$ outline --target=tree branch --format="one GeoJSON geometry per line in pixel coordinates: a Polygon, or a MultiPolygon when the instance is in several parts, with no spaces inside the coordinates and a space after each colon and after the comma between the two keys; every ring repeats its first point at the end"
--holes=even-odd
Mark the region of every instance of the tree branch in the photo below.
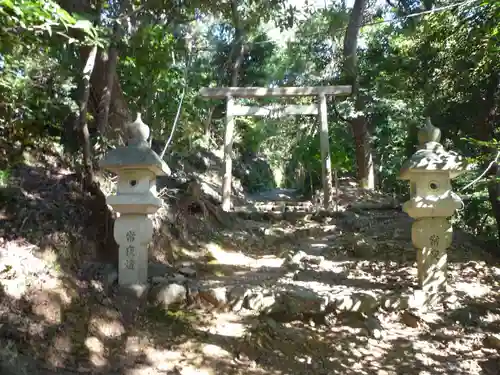
{"type": "Polygon", "coordinates": [[[481,175],[474,180],[463,188],[461,190],[463,191],[475,184],[484,177],[493,166],[497,163],[500,158],[500,151],[498,151],[495,158],[488,166],[481,175]]]}

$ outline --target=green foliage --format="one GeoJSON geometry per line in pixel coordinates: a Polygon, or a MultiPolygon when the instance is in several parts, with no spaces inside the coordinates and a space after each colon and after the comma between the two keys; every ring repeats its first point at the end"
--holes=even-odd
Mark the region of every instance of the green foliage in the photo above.
{"type": "Polygon", "coordinates": [[[10,175],[10,171],[8,170],[0,170],[0,188],[5,187],[7,186],[9,179],[10,175]]]}
{"type": "Polygon", "coordinates": [[[171,100],[178,97],[184,84],[183,79],[184,66],[180,65],[186,63],[185,56],[179,55],[176,50],[176,41],[168,27],[161,25],[152,25],[140,29],[129,41],[129,46],[119,67],[119,72],[122,83],[122,88],[133,110],[139,110],[145,113],[144,120],[160,133],[165,132],[167,127],[171,125],[166,123],[167,119],[173,118],[177,107],[176,100],[171,100]]]}
{"type": "Polygon", "coordinates": [[[59,6],[56,2],[49,0],[0,0],[0,34],[2,43],[1,47],[4,48],[7,43],[24,43],[28,45],[30,41],[36,40],[46,35],[50,37],[54,35],[61,36],[71,43],[80,42],[69,34],[69,30],[72,29],[82,31],[85,36],[85,42],[90,43],[97,43],[99,40],[98,34],[92,23],[84,19],[78,19],[70,14],[59,6]]]}
{"type": "MultiPolygon", "coordinates": [[[[443,144],[467,157],[481,169],[493,159],[492,151],[497,147],[493,141],[495,131],[494,118],[487,114],[499,106],[498,83],[495,79],[500,72],[497,31],[500,18],[498,2],[480,5],[474,4],[462,7],[456,11],[438,12],[427,15],[416,22],[400,25],[382,24],[372,28],[368,35],[368,48],[361,54],[362,86],[368,90],[373,101],[371,118],[380,168],[386,168],[386,172],[379,170],[380,183],[385,190],[396,186],[394,179],[397,175],[397,167],[401,160],[411,155],[416,144],[416,125],[423,123],[422,115],[430,115],[434,124],[440,127],[443,133],[443,144]],[[483,141],[469,142],[470,138],[483,139],[483,141]]],[[[487,199],[486,184],[476,184],[464,211],[460,215],[459,225],[476,234],[494,235],[492,205],[487,199]]],[[[478,174],[468,174],[454,183],[458,192],[478,174]]]]}
{"type": "MultiPolygon", "coordinates": [[[[244,32],[245,51],[239,73],[239,86],[305,86],[337,84],[341,75],[343,41],[350,10],[343,4],[331,4],[322,9],[285,4],[282,0],[239,2],[236,16],[229,2],[197,1],[180,5],[164,1],[141,3],[133,1],[126,10],[118,2],[104,2],[101,8],[85,0],[76,8],[83,14],[71,14],[51,0],[0,0],[0,131],[2,139],[27,145],[46,135],[59,135],[63,123],[77,110],[83,63],[80,46],[98,44],[101,58],[110,46],[117,48],[119,85],[112,94],[109,116],[117,118],[117,109],[125,103],[129,112],[141,111],[144,120],[151,128],[154,139],[161,143],[169,137],[181,94],[186,89],[179,123],[173,138],[172,150],[187,153],[200,145],[220,148],[223,142],[225,107],[223,100],[204,100],[197,95],[201,87],[230,85],[238,43],[235,37],[236,21],[244,32]],[[287,42],[270,39],[275,26],[296,36],[287,42]]],[[[443,145],[468,157],[478,168],[455,182],[457,192],[475,178],[494,159],[500,137],[498,124],[500,60],[499,55],[500,2],[485,1],[413,17],[363,27],[358,50],[359,81],[374,152],[378,189],[403,196],[409,191],[407,184],[397,179],[402,162],[414,153],[417,145],[417,130],[427,115],[443,132],[443,145]]],[[[265,118],[239,118],[235,136],[237,157],[243,162],[242,178],[250,190],[259,190],[281,184],[311,191],[321,186],[321,161],[316,119],[307,117],[265,118]]],[[[458,224],[475,234],[495,235],[493,209],[486,188],[496,183],[493,176],[486,176],[483,183],[477,183],[466,192],[470,197],[458,224]]],[[[351,128],[329,104],[330,150],[333,168],[343,175],[355,175],[355,156],[351,128]]],[[[398,2],[398,7],[370,7],[363,22],[416,12],[422,5],[419,0],[398,2]]],[[[101,87],[91,92],[87,117],[91,131],[103,105],[101,87]]],[[[351,118],[354,111],[353,98],[336,98],[335,102],[341,117],[351,118]]],[[[286,104],[292,100],[274,99],[240,100],[242,105],[286,104]]],[[[97,59],[92,85],[107,73],[106,58],[97,59]]],[[[293,100],[297,104],[311,104],[311,98],[293,100]]]]}
{"type": "Polygon", "coordinates": [[[72,111],[76,111],[76,105],[71,98],[71,93],[75,86],[73,79],[63,74],[57,59],[49,55],[47,49],[29,48],[21,45],[13,49],[11,53],[3,56],[4,69],[0,72],[0,96],[5,98],[0,109],[0,132],[7,135],[10,141],[18,140],[31,145],[37,137],[47,135],[54,129],[60,129],[62,120],[72,111]]]}

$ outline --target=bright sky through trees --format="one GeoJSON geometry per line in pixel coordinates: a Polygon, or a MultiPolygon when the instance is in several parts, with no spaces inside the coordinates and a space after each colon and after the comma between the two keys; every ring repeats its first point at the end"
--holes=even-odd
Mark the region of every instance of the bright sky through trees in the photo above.
{"type": "MultiPolygon", "coordinates": [[[[293,40],[295,32],[295,27],[289,30],[282,31],[278,28],[274,26],[274,22],[272,21],[265,25],[264,29],[268,31],[269,38],[280,44],[282,43],[285,44],[289,40],[293,40]]],[[[294,6],[299,10],[303,9],[307,6],[312,6],[317,9],[328,7],[330,4],[340,2],[336,0],[331,1],[327,0],[288,0],[287,3],[294,6]]],[[[385,0],[376,0],[376,3],[371,6],[377,7],[381,7],[387,4],[385,0]]],[[[346,7],[349,9],[353,6],[355,0],[345,0],[346,7]]],[[[364,47],[364,41],[361,33],[361,37],[359,41],[360,47],[364,47]]],[[[300,15],[296,18],[301,19],[305,19],[305,15],[300,15]]]]}

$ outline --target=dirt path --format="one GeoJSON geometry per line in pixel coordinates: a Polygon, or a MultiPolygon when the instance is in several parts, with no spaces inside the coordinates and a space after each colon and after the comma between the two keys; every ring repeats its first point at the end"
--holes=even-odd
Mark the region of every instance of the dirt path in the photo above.
{"type": "Polygon", "coordinates": [[[377,374],[480,374],[499,374],[500,324],[499,270],[470,236],[458,232],[450,252],[450,290],[443,305],[431,313],[381,306],[379,302],[414,288],[415,272],[413,265],[415,254],[410,237],[411,220],[397,209],[351,209],[331,215],[311,213],[289,205],[285,209],[268,207],[257,215],[233,214],[234,228],[211,233],[198,247],[196,254],[191,250],[175,269],[159,268],[146,299],[128,300],[108,288],[114,277],[112,272],[103,272],[100,279],[79,279],[58,268],[56,260],[47,253],[43,258],[29,242],[13,241],[1,243],[0,271],[2,294],[0,333],[3,345],[0,354],[1,374],[53,374],[96,373],[136,375],[175,374],[283,374],[377,374]],[[287,211],[298,213],[292,217],[286,216],[287,211]]]}

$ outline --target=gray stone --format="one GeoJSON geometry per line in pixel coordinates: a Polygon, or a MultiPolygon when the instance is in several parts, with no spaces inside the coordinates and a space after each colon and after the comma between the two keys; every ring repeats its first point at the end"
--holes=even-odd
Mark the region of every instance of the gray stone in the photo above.
{"type": "Polygon", "coordinates": [[[307,256],[307,254],[303,251],[301,250],[297,252],[290,258],[289,263],[292,264],[300,264],[304,258],[305,259],[307,256]]]}
{"type": "Polygon", "coordinates": [[[314,270],[299,270],[293,274],[293,280],[296,281],[301,281],[306,282],[316,280],[320,277],[320,274],[314,270]]]}
{"type": "Polygon", "coordinates": [[[178,265],[176,264],[178,268],[188,267],[193,268],[195,267],[195,263],[191,261],[183,261],[178,264],[178,265]]]}
{"type": "Polygon", "coordinates": [[[162,276],[154,276],[150,278],[153,285],[156,284],[168,284],[171,280],[172,279],[162,276]]]}
{"type": "Polygon", "coordinates": [[[317,265],[321,264],[325,260],[324,256],[309,255],[308,254],[304,260],[309,263],[312,264],[317,265]]]}
{"type": "Polygon", "coordinates": [[[183,284],[187,282],[188,280],[188,279],[185,275],[178,273],[175,274],[168,278],[169,281],[173,283],[183,284]]]}
{"type": "Polygon", "coordinates": [[[383,339],[385,335],[385,331],[380,322],[379,319],[374,316],[368,316],[365,321],[364,323],[369,335],[374,338],[374,339],[379,340],[383,339]]]}
{"type": "Polygon", "coordinates": [[[397,311],[404,310],[409,308],[409,303],[408,305],[409,298],[407,295],[395,293],[391,294],[385,295],[380,298],[380,307],[387,311],[397,311]]]}
{"type": "Polygon", "coordinates": [[[186,301],[187,295],[187,291],[185,285],[175,284],[160,284],[152,288],[149,296],[149,300],[156,305],[160,305],[167,309],[172,305],[186,301]]]}
{"type": "Polygon", "coordinates": [[[377,242],[370,237],[364,236],[358,233],[349,233],[344,237],[348,243],[352,250],[352,254],[357,258],[368,258],[373,256],[377,251],[377,242]]]}
{"type": "Polygon", "coordinates": [[[380,307],[380,303],[375,296],[365,293],[355,293],[353,294],[336,297],[333,304],[336,310],[342,311],[353,312],[366,313],[370,313],[376,310],[380,307]]]}
{"type": "Polygon", "coordinates": [[[185,282],[183,285],[185,286],[187,293],[187,304],[191,304],[195,303],[200,300],[200,295],[199,297],[200,289],[198,285],[193,283],[185,282]]]}
{"type": "Polygon", "coordinates": [[[178,270],[178,272],[181,274],[187,277],[193,278],[196,277],[197,272],[196,271],[195,269],[188,267],[183,267],[178,270]]]}
{"type": "Polygon", "coordinates": [[[118,274],[117,270],[113,265],[108,263],[92,262],[85,262],[81,268],[79,275],[79,277],[85,280],[90,282],[90,285],[96,289],[105,293],[109,293],[113,285],[117,282],[118,278],[118,274]]]}
{"type": "Polygon", "coordinates": [[[226,287],[206,287],[199,290],[198,294],[199,298],[205,301],[218,308],[223,307],[229,304],[228,292],[226,287]]]}
{"type": "Polygon", "coordinates": [[[283,306],[278,302],[276,297],[273,293],[269,293],[265,291],[254,291],[246,297],[244,302],[243,307],[248,309],[254,311],[262,313],[269,313],[283,310],[283,306]]]}
{"type": "Polygon", "coordinates": [[[288,255],[283,264],[283,266],[287,268],[293,270],[302,269],[306,268],[302,261],[304,259],[308,256],[307,255],[306,253],[300,250],[300,251],[288,255]]]}
{"type": "Polygon", "coordinates": [[[324,312],[328,304],[328,300],[326,296],[321,295],[311,290],[306,289],[302,288],[296,288],[288,291],[282,294],[280,300],[286,307],[288,311],[295,314],[307,313],[311,313],[324,312]]]}
{"type": "Polygon", "coordinates": [[[316,266],[320,264],[325,260],[323,256],[310,255],[301,250],[300,250],[295,253],[290,253],[285,260],[284,264],[287,268],[292,269],[304,269],[308,266],[314,265],[316,266]]]}
{"type": "Polygon", "coordinates": [[[235,312],[240,311],[243,307],[246,298],[250,291],[249,289],[243,286],[235,286],[229,291],[228,296],[229,303],[233,312],[234,310],[235,312]]]}
{"type": "Polygon", "coordinates": [[[130,298],[139,300],[143,298],[147,293],[149,289],[149,285],[139,284],[133,284],[131,285],[127,285],[119,286],[118,291],[119,294],[130,298]]]}
{"type": "Polygon", "coordinates": [[[168,276],[174,274],[174,268],[171,266],[167,264],[159,263],[149,263],[148,268],[148,276],[150,277],[161,276],[163,277],[168,276]]]}

